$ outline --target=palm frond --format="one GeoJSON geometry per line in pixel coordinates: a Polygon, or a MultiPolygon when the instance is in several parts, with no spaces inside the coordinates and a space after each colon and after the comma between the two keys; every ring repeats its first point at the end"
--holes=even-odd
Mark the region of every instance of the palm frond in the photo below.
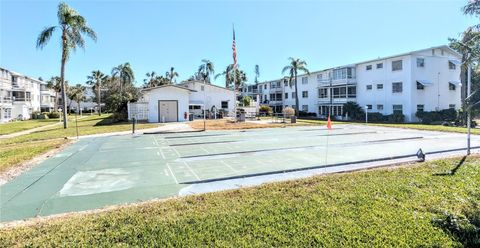
{"type": "Polygon", "coordinates": [[[47,43],[50,39],[53,33],[57,27],[56,26],[52,26],[50,27],[46,27],[40,34],[37,39],[36,47],[39,48],[43,48],[47,43]]]}

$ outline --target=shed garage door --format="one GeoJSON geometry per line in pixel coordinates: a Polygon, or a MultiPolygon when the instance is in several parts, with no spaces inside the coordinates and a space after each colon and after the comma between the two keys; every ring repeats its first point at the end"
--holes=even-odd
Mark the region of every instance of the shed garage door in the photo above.
{"type": "Polygon", "coordinates": [[[158,101],[159,111],[159,122],[177,122],[178,120],[178,101],[174,100],[160,100],[158,101]]]}

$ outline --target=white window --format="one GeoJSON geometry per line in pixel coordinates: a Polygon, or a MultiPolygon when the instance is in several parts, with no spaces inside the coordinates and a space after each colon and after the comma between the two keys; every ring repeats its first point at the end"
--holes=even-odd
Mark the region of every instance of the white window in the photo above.
{"type": "Polygon", "coordinates": [[[10,119],[11,117],[11,109],[7,108],[5,109],[4,110],[4,118],[6,119],[10,119]]]}
{"type": "Polygon", "coordinates": [[[418,58],[416,59],[417,67],[425,67],[425,59],[423,58],[418,58]]]}
{"type": "Polygon", "coordinates": [[[418,90],[424,90],[424,85],[417,81],[416,84],[417,91],[418,90]]]}
{"type": "Polygon", "coordinates": [[[377,63],[376,66],[377,69],[382,69],[383,67],[383,63],[377,63]]]}
{"type": "Polygon", "coordinates": [[[424,105],[422,104],[418,104],[417,107],[417,112],[423,112],[424,110],[424,105]]]}
{"type": "Polygon", "coordinates": [[[308,91],[302,91],[302,98],[308,98],[308,91]]]}
{"type": "Polygon", "coordinates": [[[392,84],[392,93],[401,93],[403,91],[403,87],[402,82],[395,82],[393,83],[392,84]]]}
{"type": "Polygon", "coordinates": [[[285,93],[285,97],[283,98],[288,99],[288,93],[285,93]]]}
{"type": "Polygon", "coordinates": [[[317,76],[316,74],[317,82],[321,82],[322,80],[323,75],[321,74],[317,74],[317,76]]]}
{"type": "Polygon", "coordinates": [[[228,101],[222,101],[221,104],[221,108],[224,109],[228,109],[228,101]]]}
{"type": "Polygon", "coordinates": [[[456,90],[456,88],[455,84],[451,83],[449,83],[449,90],[456,90]]]}
{"type": "Polygon", "coordinates": [[[455,109],[456,105],[454,104],[449,104],[449,109],[455,109]]]}
{"type": "Polygon", "coordinates": [[[308,105],[302,105],[302,111],[307,112],[308,112],[308,105]]]}
{"type": "Polygon", "coordinates": [[[403,114],[403,106],[401,105],[392,105],[393,112],[394,114],[396,113],[403,114]]]}
{"type": "Polygon", "coordinates": [[[392,61],[392,71],[398,71],[403,69],[403,65],[402,60],[395,60],[397,61],[392,61]]]}
{"type": "Polygon", "coordinates": [[[453,62],[449,61],[449,69],[454,70],[456,69],[456,66],[453,62]]]}
{"type": "Polygon", "coordinates": [[[377,110],[381,111],[382,109],[383,111],[384,107],[382,104],[378,104],[377,106],[377,110]]]}
{"type": "Polygon", "coordinates": [[[366,85],[366,90],[372,90],[372,85],[366,85]]]}
{"type": "Polygon", "coordinates": [[[328,94],[327,96],[328,92],[326,88],[321,88],[319,89],[318,90],[318,97],[321,98],[327,98],[328,94]]]}
{"type": "Polygon", "coordinates": [[[308,84],[308,77],[302,77],[302,84],[308,84]]]}
{"type": "Polygon", "coordinates": [[[382,90],[383,88],[383,84],[377,84],[377,90],[382,90]]]}
{"type": "Polygon", "coordinates": [[[367,65],[366,68],[367,72],[369,70],[372,70],[372,65],[367,65]]]}

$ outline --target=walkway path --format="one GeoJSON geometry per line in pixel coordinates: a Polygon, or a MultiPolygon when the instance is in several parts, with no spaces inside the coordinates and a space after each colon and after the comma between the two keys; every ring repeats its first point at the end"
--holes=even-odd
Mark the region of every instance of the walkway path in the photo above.
{"type": "MultiPolygon", "coordinates": [[[[0,139],[4,139],[16,137],[23,135],[29,134],[34,132],[38,131],[51,127],[64,123],[60,121],[58,122],[47,125],[34,128],[25,130],[23,131],[13,133],[2,135],[0,135],[0,139]]],[[[85,118],[89,116],[82,116],[78,118],[79,120],[85,118]]]]}

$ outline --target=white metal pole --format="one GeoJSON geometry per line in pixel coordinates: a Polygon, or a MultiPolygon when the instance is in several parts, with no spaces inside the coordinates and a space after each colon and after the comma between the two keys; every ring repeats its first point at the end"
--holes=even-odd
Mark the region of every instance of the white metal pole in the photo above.
{"type": "MultiPolygon", "coordinates": [[[[470,155],[471,152],[470,151],[471,144],[470,140],[471,132],[471,105],[470,107],[468,103],[467,108],[467,155],[470,155]]],[[[470,97],[471,91],[471,68],[469,63],[467,66],[467,98],[470,97]]]]}
{"type": "Polygon", "coordinates": [[[365,108],[366,112],[365,110],[365,123],[368,124],[368,105],[366,105],[365,108]]]}
{"type": "Polygon", "coordinates": [[[204,132],[206,129],[206,83],[204,78],[203,83],[203,89],[204,95],[203,110],[203,114],[204,128],[204,132]]]}

